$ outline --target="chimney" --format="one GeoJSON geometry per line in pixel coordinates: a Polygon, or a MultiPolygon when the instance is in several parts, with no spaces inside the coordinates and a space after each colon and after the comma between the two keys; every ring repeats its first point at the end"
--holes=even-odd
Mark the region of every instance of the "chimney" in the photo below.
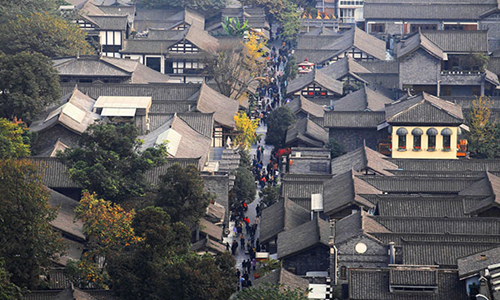
{"type": "Polygon", "coordinates": [[[395,264],[395,243],[393,242],[389,242],[389,264],[395,264]]]}

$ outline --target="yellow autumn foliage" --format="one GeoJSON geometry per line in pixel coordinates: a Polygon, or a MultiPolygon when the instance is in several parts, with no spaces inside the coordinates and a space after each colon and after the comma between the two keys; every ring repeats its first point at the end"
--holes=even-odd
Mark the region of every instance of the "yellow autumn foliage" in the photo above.
{"type": "Polygon", "coordinates": [[[236,127],[237,135],[235,136],[234,145],[241,149],[246,149],[250,148],[251,144],[255,143],[258,139],[258,135],[256,134],[256,130],[258,126],[259,119],[252,120],[248,117],[246,113],[240,111],[234,118],[236,123],[236,127]]]}

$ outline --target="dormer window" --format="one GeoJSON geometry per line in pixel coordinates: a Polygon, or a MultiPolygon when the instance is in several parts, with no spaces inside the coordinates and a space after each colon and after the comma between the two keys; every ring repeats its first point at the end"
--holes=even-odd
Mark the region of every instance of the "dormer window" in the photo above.
{"type": "Polygon", "coordinates": [[[451,135],[453,134],[452,130],[448,128],[444,128],[441,132],[441,134],[443,137],[443,151],[451,151],[451,135]]]}
{"type": "Polygon", "coordinates": [[[396,133],[398,136],[398,151],[406,151],[406,139],[408,132],[406,128],[400,127],[396,132],[396,133]]]}
{"type": "Polygon", "coordinates": [[[435,151],[436,147],[436,136],[438,135],[438,131],[434,128],[429,128],[426,133],[428,137],[428,147],[427,151],[435,151]]]}
{"type": "Polygon", "coordinates": [[[420,151],[421,149],[421,137],[423,134],[423,133],[422,129],[418,128],[414,128],[411,133],[413,137],[413,150],[416,151],[420,151]]]}

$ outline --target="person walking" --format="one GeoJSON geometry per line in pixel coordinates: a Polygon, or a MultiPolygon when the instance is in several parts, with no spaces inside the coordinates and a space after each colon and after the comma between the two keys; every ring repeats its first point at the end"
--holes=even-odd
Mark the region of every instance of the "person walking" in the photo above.
{"type": "Polygon", "coordinates": [[[245,245],[245,238],[242,232],[240,235],[240,243],[241,249],[243,249],[244,251],[245,245]]]}

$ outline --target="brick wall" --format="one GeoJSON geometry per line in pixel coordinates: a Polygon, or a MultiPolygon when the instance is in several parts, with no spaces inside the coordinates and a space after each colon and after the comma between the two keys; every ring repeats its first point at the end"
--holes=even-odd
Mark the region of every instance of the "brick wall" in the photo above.
{"type": "Polygon", "coordinates": [[[204,181],[205,185],[205,191],[212,193],[216,196],[216,202],[224,206],[225,208],[225,215],[224,219],[225,223],[227,223],[229,216],[229,178],[227,174],[223,175],[217,175],[219,174],[213,175],[203,174],[202,177],[204,181]]]}

